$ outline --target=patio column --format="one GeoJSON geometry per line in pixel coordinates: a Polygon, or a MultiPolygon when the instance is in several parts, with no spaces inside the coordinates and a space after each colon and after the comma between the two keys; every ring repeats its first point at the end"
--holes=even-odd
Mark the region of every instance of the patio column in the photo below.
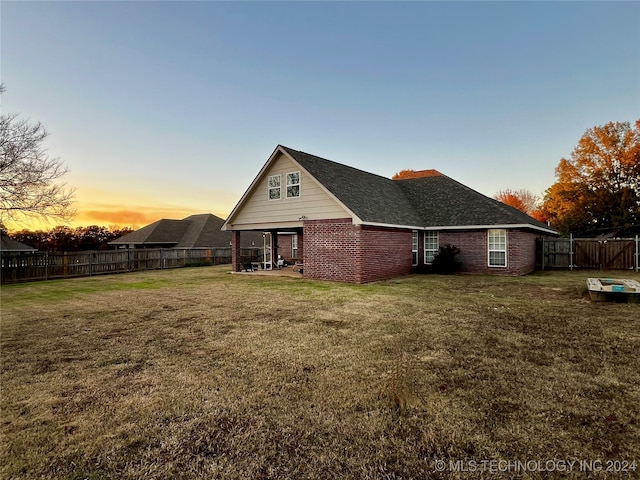
{"type": "Polygon", "coordinates": [[[240,231],[232,230],[231,251],[232,272],[240,272],[241,268],[240,231]]]}
{"type": "Polygon", "coordinates": [[[271,231],[272,240],[272,268],[277,268],[278,252],[278,238],[277,231],[273,230],[275,231],[271,231]]]}

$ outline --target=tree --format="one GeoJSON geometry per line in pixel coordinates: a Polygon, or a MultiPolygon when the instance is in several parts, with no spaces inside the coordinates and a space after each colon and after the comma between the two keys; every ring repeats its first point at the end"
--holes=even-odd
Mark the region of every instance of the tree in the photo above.
{"type": "MultiPolygon", "coordinates": [[[[0,220],[20,223],[33,218],[48,219],[52,218],[68,220],[75,214],[73,207],[73,189],[67,189],[65,184],[58,181],[68,172],[59,159],[50,157],[46,149],[41,145],[49,134],[40,122],[33,124],[18,118],[18,114],[5,114],[0,116],[0,220]]],[[[0,93],[4,92],[4,87],[0,84],[0,93]]]]}
{"type": "Polygon", "coordinates": [[[541,207],[541,201],[540,197],[525,189],[521,189],[516,191],[509,189],[499,191],[493,198],[517,209],[529,215],[540,222],[547,223],[548,219],[547,215],[541,207]]]}
{"type": "Polygon", "coordinates": [[[430,169],[432,170],[418,170],[418,171],[410,169],[405,169],[398,172],[392,176],[392,180],[407,179],[420,178],[427,177],[440,176],[441,174],[436,170],[430,169]]]}
{"type": "Polygon", "coordinates": [[[48,249],[51,251],[64,252],[79,251],[79,240],[76,231],[66,226],[57,226],[50,231],[47,238],[48,249]]]}
{"type": "Polygon", "coordinates": [[[21,231],[10,234],[10,238],[25,244],[42,251],[50,251],[51,249],[49,246],[48,239],[49,233],[45,231],[40,230],[34,231],[30,231],[25,229],[21,231]]]}
{"type": "Polygon", "coordinates": [[[98,250],[110,249],[109,242],[133,231],[133,229],[127,227],[123,228],[115,226],[111,227],[95,226],[85,227],[78,227],[74,229],[64,226],[57,226],[48,231],[39,230],[35,231],[24,230],[10,234],[9,237],[43,251],[64,251],[68,252],[75,251],[98,250]]]}
{"type": "Polygon", "coordinates": [[[536,210],[540,199],[538,196],[527,190],[521,189],[516,191],[509,189],[499,191],[493,198],[530,215],[536,210]]]}
{"type": "Polygon", "coordinates": [[[578,142],[569,159],[562,158],[556,169],[556,181],[545,193],[543,209],[548,215],[552,225],[564,234],[587,235],[608,232],[624,235],[640,232],[640,119],[633,128],[629,122],[612,122],[588,129],[578,142]]]}

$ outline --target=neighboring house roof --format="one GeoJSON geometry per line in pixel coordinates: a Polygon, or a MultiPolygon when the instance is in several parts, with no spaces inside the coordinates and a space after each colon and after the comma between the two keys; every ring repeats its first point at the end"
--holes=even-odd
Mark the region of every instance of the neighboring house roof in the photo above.
{"type": "MultiPolygon", "coordinates": [[[[181,220],[162,219],[108,243],[115,245],[147,245],[164,246],[174,248],[187,248],[228,247],[231,239],[230,233],[221,231],[224,220],[212,214],[200,214],[187,217],[181,220]]],[[[249,247],[253,241],[255,243],[258,238],[242,238],[244,247],[246,241],[249,247]]],[[[261,241],[255,245],[263,245],[261,241]]]]}
{"type": "Polygon", "coordinates": [[[231,214],[224,226],[241,209],[244,202],[260,179],[268,171],[270,163],[281,152],[287,155],[318,182],[339,202],[357,217],[354,222],[400,227],[435,229],[485,228],[491,226],[527,228],[553,234],[557,233],[545,224],[516,209],[480,193],[434,170],[425,170],[420,178],[398,179],[394,180],[351,167],[287,147],[279,145],[231,214]]]}
{"type": "Polygon", "coordinates": [[[161,219],[153,223],[121,237],[108,243],[116,245],[129,244],[165,244],[168,246],[175,246],[183,236],[186,229],[186,223],[182,220],[161,219]]]}
{"type": "Polygon", "coordinates": [[[0,235],[0,251],[5,252],[33,252],[37,251],[37,249],[12,239],[4,235],[0,235]]]}

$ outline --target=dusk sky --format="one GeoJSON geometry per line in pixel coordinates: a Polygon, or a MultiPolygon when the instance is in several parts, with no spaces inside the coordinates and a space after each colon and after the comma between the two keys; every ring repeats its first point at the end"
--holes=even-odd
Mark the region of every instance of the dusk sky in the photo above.
{"type": "Polygon", "coordinates": [[[569,155],[586,129],[612,121],[634,121],[640,117],[640,2],[19,2],[1,1],[1,51],[2,111],[43,123],[51,135],[46,142],[50,155],[61,158],[71,171],[64,179],[76,188],[78,216],[72,225],[145,225],[161,218],[182,218],[194,213],[213,213],[225,219],[278,143],[387,177],[403,169],[435,169],[489,196],[503,189],[527,189],[539,195],[554,182],[554,170],[561,158],[569,155]]]}

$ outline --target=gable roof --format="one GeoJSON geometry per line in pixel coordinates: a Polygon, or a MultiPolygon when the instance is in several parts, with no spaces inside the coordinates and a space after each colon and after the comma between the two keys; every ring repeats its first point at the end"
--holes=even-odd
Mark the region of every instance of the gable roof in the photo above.
{"type": "Polygon", "coordinates": [[[287,155],[329,192],[335,199],[356,216],[353,221],[358,223],[408,228],[433,229],[464,229],[493,227],[510,228],[526,228],[556,234],[551,228],[516,209],[484,195],[434,170],[425,170],[420,178],[402,178],[394,180],[361,170],[279,144],[229,216],[225,225],[241,208],[247,198],[279,153],[287,155]]]}
{"type": "Polygon", "coordinates": [[[122,244],[165,244],[168,246],[175,246],[183,235],[186,228],[186,223],[181,220],[162,219],[109,242],[109,244],[119,245],[122,244]]]}
{"type": "Polygon", "coordinates": [[[33,252],[37,251],[37,249],[25,244],[12,239],[7,236],[3,234],[0,237],[0,251],[5,252],[33,252]]]}
{"type": "MultiPolygon", "coordinates": [[[[231,233],[220,231],[224,220],[212,214],[197,214],[185,218],[181,220],[163,219],[157,221],[140,229],[125,235],[109,243],[113,245],[147,245],[163,246],[169,248],[195,248],[218,247],[228,247],[231,239],[231,233]]],[[[243,238],[243,246],[248,242],[257,241],[257,237],[253,238],[243,238]]]]}
{"type": "Polygon", "coordinates": [[[421,226],[420,217],[416,215],[413,207],[399,190],[393,181],[387,178],[306,153],[281,146],[284,151],[337,198],[342,203],[365,223],[376,223],[421,226]]]}

